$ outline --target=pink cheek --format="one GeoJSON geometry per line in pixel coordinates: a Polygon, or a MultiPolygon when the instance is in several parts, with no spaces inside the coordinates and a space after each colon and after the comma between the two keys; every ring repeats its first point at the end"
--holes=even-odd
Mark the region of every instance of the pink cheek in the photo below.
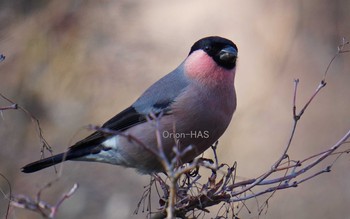
{"type": "Polygon", "coordinates": [[[187,59],[185,65],[185,70],[188,76],[192,78],[203,79],[210,76],[214,76],[212,74],[215,69],[217,66],[213,59],[207,55],[204,51],[199,50],[192,53],[187,59]]]}

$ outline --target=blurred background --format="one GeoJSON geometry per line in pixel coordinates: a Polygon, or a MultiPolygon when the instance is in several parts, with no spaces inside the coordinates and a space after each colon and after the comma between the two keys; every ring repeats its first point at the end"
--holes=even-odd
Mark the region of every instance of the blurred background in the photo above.
{"type": "MultiPolygon", "coordinates": [[[[269,0],[240,1],[234,0],[163,1],[159,0],[137,1],[120,0],[76,1],[15,0],[11,1],[0,1],[0,52],[6,56],[6,60],[0,64],[0,92],[25,108],[40,120],[44,136],[53,148],[55,153],[63,151],[70,145],[90,133],[83,128],[89,124],[100,125],[109,118],[130,105],[147,87],[180,64],[187,55],[192,44],[200,38],[211,35],[219,35],[233,40],[239,48],[239,55],[236,83],[238,107],[230,126],[220,141],[218,151],[219,160],[230,164],[237,160],[239,179],[254,178],[267,171],[282,152],[291,130],[292,114],[293,80],[299,78],[298,106],[306,102],[317,86],[329,62],[336,52],[342,37],[350,38],[350,1],[342,0],[275,1],[269,0]]],[[[146,213],[133,214],[144,188],[149,182],[149,176],[139,175],[134,170],[103,164],[80,162],[67,162],[63,167],[63,174],[59,181],[43,193],[42,198],[52,204],[77,181],[81,185],[75,195],[64,202],[59,211],[57,218],[146,218],[146,213]]],[[[289,154],[295,160],[302,159],[328,148],[350,129],[350,55],[344,54],[335,60],[329,71],[328,83],[302,118],[289,154]]],[[[350,214],[350,156],[341,156],[333,167],[333,171],[315,178],[296,188],[277,192],[269,202],[269,207],[259,218],[348,218],[350,214]]],[[[41,145],[35,126],[27,115],[20,111],[9,110],[1,112],[0,125],[0,172],[10,180],[13,194],[23,194],[34,197],[39,189],[56,177],[53,167],[30,175],[19,172],[22,166],[40,158],[41,145]]],[[[244,208],[238,216],[242,218],[258,218],[258,210],[255,199],[246,203],[251,213],[244,208]]],[[[38,214],[12,207],[9,218],[40,218],[38,214]]],[[[0,200],[0,217],[4,217],[7,201],[2,194],[0,200]]],[[[0,187],[3,193],[8,194],[8,188],[4,180],[0,178],[0,187]]],[[[205,219],[215,215],[217,210],[213,207],[205,219]]],[[[0,99],[0,106],[10,105],[5,101],[0,99]]],[[[212,157],[210,149],[205,156],[212,157]]],[[[263,203],[267,195],[258,200],[263,203]]],[[[152,207],[157,208],[157,198],[152,207]]]]}

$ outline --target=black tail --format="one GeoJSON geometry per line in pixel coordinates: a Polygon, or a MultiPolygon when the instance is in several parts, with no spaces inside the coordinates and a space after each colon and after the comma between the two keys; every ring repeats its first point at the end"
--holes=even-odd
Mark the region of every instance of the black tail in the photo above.
{"type": "Polygon", "coordinates": [[[39,160],[32,163],[28,164],[21,169],[23,173],[30,173],[35,172],[40,170],[54,165],[62,162],[68,160],[72,159],[73,158],[66,153],[62,153],[60,154],[54,155],[54,156],[39,160]]]}

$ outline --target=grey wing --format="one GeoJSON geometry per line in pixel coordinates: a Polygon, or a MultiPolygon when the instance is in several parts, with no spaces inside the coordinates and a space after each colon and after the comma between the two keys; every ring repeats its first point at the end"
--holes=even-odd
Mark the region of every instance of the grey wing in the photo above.
{"type": "Polygon", "coordinates": [[[150,87],[136,100],[132,106],[139,112],[145,114],[155,113],[156,114],[162,112],[166,114],[171,112],[171,105],[182,92],[187,88],[189,84],[189,80],[187,78],[184,74],[183,63],[180,66],[170,73],[166,75],[155,83],[150,87]]]}

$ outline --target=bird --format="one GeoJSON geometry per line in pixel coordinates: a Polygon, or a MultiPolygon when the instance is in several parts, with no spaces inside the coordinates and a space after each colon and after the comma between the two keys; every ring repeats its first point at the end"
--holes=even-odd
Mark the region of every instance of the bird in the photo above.
{"type": "Polygon", "coordinates": [[[68,160],[75,161],[89,161],[105,163],[136,169],[140,174],[149,174],[165,172],[165,167],[160,159],[176,159],[183,164],[190,162],[218,141],[229,125],[236,108],[236,92],[234,86],[238,48],[231,40],[217,36],[209,36],[196,41],[192,46],[188,55],[182,63],[174,70],[160,79],[148,88],[133,104],[110,119],[92,134],[70,146],[65,152],[42,159],[24,166],[21,172],[32,173],[68,160]],[[161,149],[164,156],[160,156],[161,149]]]}

